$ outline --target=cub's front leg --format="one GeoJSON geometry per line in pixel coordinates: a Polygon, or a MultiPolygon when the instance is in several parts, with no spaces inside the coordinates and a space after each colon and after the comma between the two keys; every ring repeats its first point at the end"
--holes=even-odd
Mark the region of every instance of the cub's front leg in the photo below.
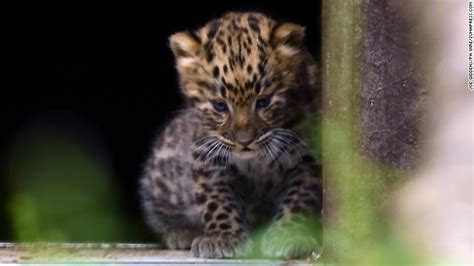
{"type": "Polygon", "coordinates": [[[293,258],[303,258],[309,256],[313,252],[319,252],[321,248],[321,231],[322,227],[320,218],[322,206],[322,188],[321,169],[310,155],[305,155],[299,165],[286,172],[286,182],[283,191],[278,197],[275,207],[276,211],[274,215],[273,222],[263,237],[262,244],[262,251],[265,256],[270,257],[275,257],[288,259],[293,258]]]}
{"type": "Polygon", "coordinates": [[[195,257],[206,258],[227,258],[242,255],[246,252],[248,235],[248,230],[245,222],[243,219],[243,213],[244,207],[229,183],[229,178],[226,172],[221,170],[213,171],[197,171],[196,175],[196,201],[202,211],[201,216],[204,234],[194,239],[191,246],[191,252],[195,257]]]}

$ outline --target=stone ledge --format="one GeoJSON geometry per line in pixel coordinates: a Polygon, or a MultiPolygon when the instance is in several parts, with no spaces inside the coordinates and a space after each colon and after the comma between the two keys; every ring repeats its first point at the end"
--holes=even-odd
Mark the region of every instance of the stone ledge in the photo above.
{"type": "Polygon", "coordinates": [[[55,264],[70,264],[93,265],[117,264],[124,265],[160,265],[164,264],[195,265],[234,265],[238,264],[243,265],[311,265],[313,262],[301,260],[286,261],[268,260],[257,260],[231,259],[227,260],[205,259],[198,259],[191,256],[188,251],[180,251],[160,249],[160,246],[152,244],[123,244],[101,243],[0,243],[0,264],[9,263],[42,264],[40,265],[55,264]]]}

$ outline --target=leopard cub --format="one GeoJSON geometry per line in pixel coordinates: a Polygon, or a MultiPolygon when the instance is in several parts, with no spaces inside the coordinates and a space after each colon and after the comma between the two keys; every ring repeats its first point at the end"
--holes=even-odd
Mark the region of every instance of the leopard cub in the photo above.
{"type": "Polygon", "coordinates": [[[181,91],[187,103],[187,108],[175,116],[163,130],[154,145],[140,182],[143,207],[149,225],[162,237],[169,249],[191,249],[193,256],[207,258],[225,258],[245,255],[250,246],[249,235],[251,230],[267,221],[271,224],[263,235],[260,248],[265,256],[287,258],[303,257],[320,248],[319,240],[308,227],[315,225],[302,222],[306,216],[319,216],[322,208],[322,196],[320,167],[305,144],[297,130],[298,124],[316,112],[318,89],[316,75],[317,69],[314,61],[304,44],[304,27],[291,23],[279,23],[261,13],[229,13],[193,32],[180,32],[170,36],[170,46],[175,56],[181,91]]]}

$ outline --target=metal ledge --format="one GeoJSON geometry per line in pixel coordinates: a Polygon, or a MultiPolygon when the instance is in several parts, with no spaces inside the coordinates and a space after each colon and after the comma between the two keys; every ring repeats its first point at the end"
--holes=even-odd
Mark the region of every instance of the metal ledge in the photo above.
{"type": "Polygon", "coordinates": [[[231,259],[227,260],[205,259],[199,259],[192,257],[188,251],[165,250],[158,248],[161,246],[150,244],[122,244],[100,243],[0,243],[0,264],[9,264],[50,265],[66,264],[95,265],[111,265],[115,264],[126,265],[166,265],[170,264],[187,265],[297,265],[310,265],[315,263],[311,261],[297,260],[290,261],[231,259]]]}

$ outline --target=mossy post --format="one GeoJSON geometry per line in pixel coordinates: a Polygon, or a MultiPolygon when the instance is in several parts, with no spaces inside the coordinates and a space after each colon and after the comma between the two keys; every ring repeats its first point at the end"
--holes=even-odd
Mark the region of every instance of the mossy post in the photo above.
{"type": "Polygon", "coordinates": [[[323,2],[322,72],[323,88],[323,143],[322,147],[324,188],[324,257],[330,260],[351,263],[375,261],[368,258],[369,254],[384,236],[390,234],[389,220],[382,210],[383,204],[393,183],[398,181],[408,171],[415,168],[418,162],[418,138],[422,91],[418,85],[410,52],[413,44],[409,37],[409,27],[389,0],[332,0],[323,2]]]}
{"type": "Polygon", "coordinates": [[[352,237],[346,232],[349,228],[343,229],[356,217],[347,217],[353,214],[349,204],[344,204],[345,200],[359,192],[358,185],[363,185],[364,180],[353,180],[355,168],[360,167],[356,164],[358,155],[356,139],[358,131],[356,122],[358,111],[356,98],[360,89],[359,58],[361,54],[361,33],[360,20],[361,4],[355,1],[339,0],[323,1],[323,41],[322,52],[323,108],[323,157],[324,195],[324,207],[323,211],[325,227],[324,232],[324,257],[333,260],[345,254],[344,250],[349,248],[347,241],[352,237]],[[337,236],[336,231],[338,235],[349,237],[345,240],[337,236]]]}

